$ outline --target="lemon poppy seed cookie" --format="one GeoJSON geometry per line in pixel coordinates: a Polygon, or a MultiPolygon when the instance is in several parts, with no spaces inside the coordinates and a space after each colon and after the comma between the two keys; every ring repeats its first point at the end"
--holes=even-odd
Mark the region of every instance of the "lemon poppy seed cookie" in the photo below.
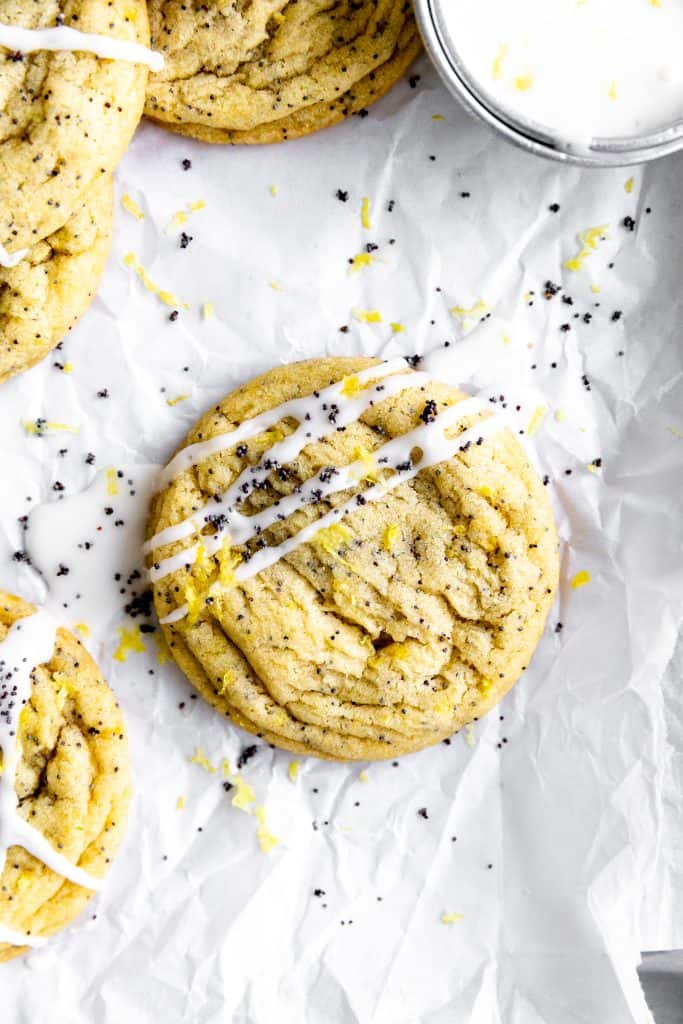
{"type": "Polygon", "coordinates": [[[113,171],[126,149],[141,116],[148,72],[141,46],[149,43],[149,30],[145,0],[47,0],[38,4],[29,0],[0,0],[0,245],[10,256],[21,252],[59,229],[75,212],[95,181],[113,171]],[[113,45],[117,57],[105,58],[84,48],[110,52],[113,45]]]}
{"type": "Polygon", "coordinates": [[[330,4],[317,0],[259,0],[248,5],[153,0],[149,5],[152,43],[166,57],[165,69],[149,78],[146,115],[177,131],[208,142],[251,143],[275,142],[304,135],[332,124],[377,100],[400,78],[421,48],[411,3],[392,0],[338,0],[330,4]]]}
{"type": "Polygon", "coordinates": [[[108,175],[94,184],[80,209],[76,211],[63,227],[31,248],[24,258],[13,268],[0,268],[0,382],[34,365],[58,344],[84,313],[96,291],[106,263],[112,235],[113,209],[113,180],[108,175]]]}
{"type": "Polygon", "coordinates": [[[319,359],[276,369],[238,389],[200,420],[162,474],[151,509],[146,548],[156,608],[174,658],[200,693],[218,710],[249,731],[293,752],[344,760],[394,757],[433,744],[489,710],[511,687],[527,665],[542,633],[558,582],[557,536],[547,494],[518,442],[488,405],[409,367],[406,360],[319,359]]]}
{"type": "Polygon", "coordinates": [[[121,841],[130,799],[129,761],[124,728],[119,708],[92,658],[72,634],[57,626],[49,616],[16,597],[0,591],[0,745],[3,771],[0,775],[0,963],[38,945],[75,918],[101,884],[121,841]]]}

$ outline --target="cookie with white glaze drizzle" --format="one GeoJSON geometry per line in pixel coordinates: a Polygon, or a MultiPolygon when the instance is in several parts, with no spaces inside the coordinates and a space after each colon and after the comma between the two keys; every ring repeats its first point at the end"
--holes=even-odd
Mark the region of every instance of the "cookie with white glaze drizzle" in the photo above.
{"type": "MultiPolygon", "coordinates": [[[[90,40],[84,39],[84,50],[38,50],[28,53],[0,44],[0,158],[4,172],[0,176],[0,244],[9,256],[24,251],[61,228],[77,209],[96,180],[112,172],[128,146],[141,115],[149,67],[141,60],[107,59],[85,49],[90,40]]],[[[0,25],[39,31],[62,26],[128,43],[149,45],[149,29],[145,0],[46,0],[40,4],[23,0],[0,0],[0,25]]]]}
{"type": "Polygon", "coordinates": [[[149,5],[152,44],[167,58],[164,70],[150,77],[145,113],[174,131],[213,143],[269,143],[292,139],[325,128],[370,105],[400,79],[420,51],[420,39],[410,3],[391,0],[337,0],[333,4],[316,0],[258,0],[250,5],[187,3],[182,0],[153,0],[149,5]]]}
{"type": "Polygon", "coordinates": [[[9,268],[0,267],[0,383],[43,359],[69,332],[87,309],[98,287],[106,262],[110,247],[113,223],[113,183],[111,175],[96,182],[86,197],[83,204],[58,231],[35,245],[16,266],[9,268]]]}
{"type": "Polygon", "coordinates": [[[127,742],[121,714],[113,696],[88,652],[71,633],[56,625],[50,617],[19,598],[0,591],[0,747],[2,751],[0,782],[0,963],[40,944],[75,918],[102,883],[122,838],[130,800],[130,775],[127,742]]]}
{"type": "Polygon", "coordinates": [[[151,510],[146,547],[157,609],[173,656],[195,687],[215,708],[251,732],[291,751],[342,760],[394,757],[438,742],[490,709],[520,677],[538,642],[556,590],[558,573],[557,536],[546,491],[519,444],[490,406],[408,367],[407,361],[331,358],[279,367],[233,392],[199,422],[162,475],[151,510]]]}

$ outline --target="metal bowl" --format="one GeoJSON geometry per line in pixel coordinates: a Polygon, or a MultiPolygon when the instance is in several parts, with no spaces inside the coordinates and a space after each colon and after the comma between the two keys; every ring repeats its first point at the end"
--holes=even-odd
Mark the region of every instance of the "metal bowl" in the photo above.
{"type": "Polygon", "coordinates": [[[447,88],[469,112],[493,127],[516,146],[557,161],[595,167],[626,166],[651,161],[683,149],[683,119],[664,129],[646,136],[618,138],[594,138],[579,146],[530,121],[519,118],[493,101],[472,77],[454,49],[441,16],[442,0],[414,0],[415,12],[425,46],[447,88]]]}

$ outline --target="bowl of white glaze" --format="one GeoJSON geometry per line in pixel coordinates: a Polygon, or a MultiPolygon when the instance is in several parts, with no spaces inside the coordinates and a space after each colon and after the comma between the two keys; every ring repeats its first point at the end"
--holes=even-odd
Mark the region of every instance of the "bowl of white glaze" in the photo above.
{"type": "Polygon", "coordinates": [[[518,146],[555,160],[590,166],[617,166],[648,162],[683,148],[683,0],[537,0],[415,0],[416,14],[427,50],[450,92],[471,112],[518,146]]]}

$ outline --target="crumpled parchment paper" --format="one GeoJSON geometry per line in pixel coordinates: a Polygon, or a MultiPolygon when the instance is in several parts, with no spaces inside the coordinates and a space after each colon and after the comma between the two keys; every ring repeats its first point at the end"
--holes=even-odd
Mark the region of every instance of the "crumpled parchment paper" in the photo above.
{"type": "Polygon", "coordinates": [[[92,628],[87,641],[123,705],[131,736],[137,794],[127,839],[104,890],[81,920],[42,950],[2,968],[3,1021],[113,1024],[158,1021],[320,1024],[640,1024],[650,1019],[635,972],[641,949],[683,945],[682,753],[683,491],[683,157],[646,168],[600,172],[553,165],[511,148],[459,111],[423,58],[414,70],[420,81],[402,82],[367,115],[303,141],[271,148],[208,148],[144,125],[118,171],[116,236],[106,278],[90,312],[57,353],[0,389],[0,583],[92,628]],[[261,745],[242,771],[279,842],[271,853],[260,852],[254,816],[233,806],[219,770],[223,757],[233,765],[250,740],[197,700],[173,663],[160,664],[154,634],[142,634],[145,652],[121,651],[119,628],[135,629],[114,574],[134,571],[153,476],[200,413],[242,381],[276,363],[331,353],[391,354],[439,349],[443,376],[505,402],[518,427],[532,433],[539,470],[548,476],[563,542],[563,583],[532,666],[504,703],[469,733],[402,761],[365,767],[303,761],[293,782],[288,754],[261,745]],[[126,523],[105,522],[86,572],[57,575],[60,563],[76,565],[75,544],[96,530],[108,501],[126,523]],[[171,308],[145,287],[123,259],[133,251],[154,284],[178,297],[171,308]],[[35,437],[21,425],[39,418],[64,426],[35,437]],[[351,272],[349,261],[371,243],[373,264],[351,272]],[[110,468],[124,473],[118,496],[107,497],[110,468]],[[145,215],[140,221],[119,204],[126,193],[145,215]],[[362,197],[369,197],[371,229],[361,226],[362,197]],[[380,311],[382,322],[361,322],[367,310],[380,311]]]}

